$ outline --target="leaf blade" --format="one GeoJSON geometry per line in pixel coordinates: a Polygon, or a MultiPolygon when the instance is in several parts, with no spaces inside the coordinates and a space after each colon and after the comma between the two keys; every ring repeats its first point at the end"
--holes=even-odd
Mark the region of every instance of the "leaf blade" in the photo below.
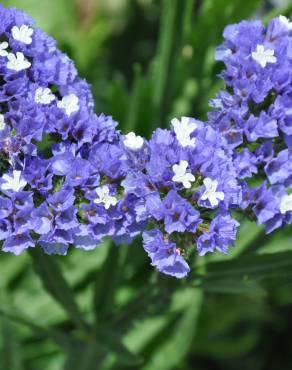
{"type": "Polygon", "coordinates": [[[87,326],[80,311],[74,298],[74,295],[63,275],[60,268],[57,263],[55,256],[51,256],[47,255],[39,248],[35,248],[34,250],[30,250],[30,254],[33,261],[33,266],[35,271],[41,280],[44,287],[47,291],[65,310],[74,323],[82,330],[86,330],[87,326]]]}

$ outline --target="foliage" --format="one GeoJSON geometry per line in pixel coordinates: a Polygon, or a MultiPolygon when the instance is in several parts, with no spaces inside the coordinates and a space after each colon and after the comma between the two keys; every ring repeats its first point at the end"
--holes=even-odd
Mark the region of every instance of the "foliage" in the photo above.
{"type": "MultiPolygon", "coordinates": [[[[267,238],[261,228],[249,222],[244,222],[234,249],[227,257],[215,254],[194,259],[192,272],[186,280],[180,281],[159,275],[151,268],[138,240],[131,246],[115,247],[108,241],[96,250],[89,252],[73,249],[66,258],[46,256],[35,251],[16,257],[2,253],[0,260],[1,277],[0,290],[0,370],[68,369],[91,370],[126,369],[130,368],[146,370],[188,369],[287,369],[291,361],[291,312],[292,254],[291,229],[279,231],[267,238]]],[[[191,0],[131,1],[7,0],[3,5],[12,5],[23,9],[36,19],[39,26],[57,39],[60,47],[74,59],[80,72],[93,86],[97,110],[112,114],[120,123],[123,132],[136,131],[146,136],[156,127],[164,127],[172,116],[189,115],[204,118],[209,99],[220,87],[216,74],[221,68],[213,59],[214,47],[220,42],[223,29],[227,24],[254,16],[256,12],[268,8],[261,0],[210,0],[200,1],[191,0]]],[[[265,19],[278,14],[290,15],[291,5],[284,9],[271,9],[271,14],[265,13],[265,19]]]]}

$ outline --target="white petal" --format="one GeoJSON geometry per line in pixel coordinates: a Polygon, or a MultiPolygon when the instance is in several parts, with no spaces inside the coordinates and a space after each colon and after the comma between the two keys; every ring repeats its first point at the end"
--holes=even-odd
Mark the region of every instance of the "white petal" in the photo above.
{"type": "Polygon", "coordinates": [[[280,210],[281,214],[286,214],[284,213],[288,212],[292,211],[292,194],[288,195],[288,194],[282,197],[280,205],[280,210]]]}
{"type": "Polygon", "coordinates": [[[215,193],[213,193],[209,195],[208,199],[212,207],[213,207],[217,206],[219,202],[218,201],[215,193]]]}
{"type": "Polygon", "coordinates": [[[191,187],[191,183],[188,181],[184,181],[183,184],[184,187],[188,189],[191,187]]]}
{"type": "Polygon", "coordinates": [[[144,143],[144,139],[140,136],[135,136],[137,135],[133,132],[131,132],[126,135],[125,136],[124,145],[128,148],[134,151],[140,150],[143,147],[144,143]]]}
{"type": "Polygon", "coordinates": [[[28,45],[32,43],[32,39],[31,37],[33,33],[34,32],[32,28],[30,28],[26,25],[22,25],[21,27],[13,26],[11,30],[12,36],[15,40],[23,43],[28,45]]]}
{"type": "Polygon", "coordinates": [[[205,178],[203,181],[204,185],[205,185],[206,189],[210,189],[212,187],[213,181],[213,180],[209,178],[205,178]]]}
{"type": "Polygon", "coordinates": [[[224,200],[225,196],[223,192],[217,192],[215,193],[217,198],[217,199],[222,200],[224,200]]]}
{"type": "Polygon", "coordinates": [[[31,63],[25,59],[23,53],[19,52],[17,52],[15,56],[13,53],[9,53],[7,57],[8,61],[7,64],[7,68],[18,72],[25,69],[29,68],[31,65],[31,63]]]}
{"type": "Polygon", "coordinates": [[[276,63],[277,59],[274,55],[274,50],[270,49],[265,50],[263,45],[257,45],[257,48],[255,52],[252,52],[252,58],[261,65],[262,69],[263,68],[265,67],[267,63],[276,63]]]}
{"type": "Polygon", "coordinates": [[[65,110],[67,116],[69,116],[73,113],[77,112],[79,109],[79,98],[74,94],[70,94],[68,95],[63,97],[62,100],[57,103],[57,107],[65,110]]]}

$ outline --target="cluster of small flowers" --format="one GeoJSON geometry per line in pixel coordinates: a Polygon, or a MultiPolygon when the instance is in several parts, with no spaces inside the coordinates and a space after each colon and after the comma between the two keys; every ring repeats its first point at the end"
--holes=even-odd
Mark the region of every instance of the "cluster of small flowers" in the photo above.
{"type": "Polygon", "coordinates": [[[22,12],[12,8],[6,9],[0,6],[0,239],[3,251],[18,254],[28,247],[40,246],[48,254],[66,254],[70,245],[87,250],[93,249],[107,236],[112,238],[116,244],[128,243],[142,233],[144,247],[154,266],[161,272],[180,278],[186,276],[190,269],[186,260],[190,259],[196,245],[199,256],[216,250],[225,253],[236,238],[238,223],[231,214],[232,209],[244,208],[246,212],[253,210],[260,222],[278,226],[291,222],[291,196],[286,192],[291,183],[291,117],[289,121],[289,103],[292,77],[289,55],[289,24],[280,19],[272,21],[266,36],[263,27],[257,22],[242,23],[225,30],[226,41],[217,54],[228,66],[223,75],[231,92],[223,91],[212,103],[218,109],[209,115],[209,124],[187,117],[172,120],[170,130],[157,129],[148,141],[132,132],[123,136],[117,129],[117,124],[111,117],[95,114],[93,101],[88,84],[78,77],[73,62],[56,48],[55,41],[34,26],[32,20],[22,12]],[[264,168],[269,184],[265,182],[258,188],[251,188],[245,179],[261,172],[264,168]],[[265,37],[277,45],[276,52],[266,45],[265,37]],[[254,28],[262,30],[261,42],[257,40],[254,28]],[[272,65],[278,66],[281,52],[281,65],[270,71],[272,65]],[[272,31],[279,36],[271,40],[272,31]],[[280,75],[279,68],[283,68],[284,77],[280,75]],[[269,88],[261,85],[261,78],[269,88]],[[268,100],[268,111],[263,110],[268,100]]]}
{"type": "Polygon", "coordinates": [[[196,244],[199,255],[217,250],[226,253],[230,244],[235,240],[237,228],[240,224],[230,215],[230,209],[238,207],[241,202],[241,189],[236,179],[236,171],[225,139],[217,135],[216,131],[210,126],[191,118],[183,117],[181,121],[173,118],[171,130],[156,129],[149,142],[137,137],[132,133],[126,136],[131,135],[132,144],[128,158],[135,164],[121,183],[126,194],[133,195],[139,199],[140,213],[143,218],[148,219],[148,229],[143,234],[144,247],[154,265],[159,271],[178,277],[183,277],[188,273],[189,267],[184,258],[189,256],[193,251],[196,244]]]}
{"type": "Polygon", "coordinates": [[[292,222],[292,109],[292,24],[285,16],[279,16],[269,22],[267,28],[259,21],[243,21],[238,24],[227,26],[224,32],[225,42],[216,49],[216,59],[224,62],[226,68],[221,75],[226,85],[226,89],[222,90],[210,103],[215,110],[208,115],[209,123],[215,128],[227,139],[229,146],[233,148],[233,160],[238,173],[238,178],[242,179],[243,197],[242,209],[247,213],[256,218],[259,224],[265,224],[267,233],[292,222]]]}
{"type": "Polygon", "coordinates": [[[212,127],[185,117],[180,121],[174,118],[171,130],[157,130],[149,142],[133,133],[123,136],[116,130],[116,121],[102,115],[98,117],[94,114],[92,99],[88,85],[78,77],[72,61],[57,49],[54,41],[41,31],[33,27],[32,21],[23,13],[14,9],[0,8],[1,24],[1,54],[0,58],[1,90],[0,98],[1,114],[0,140],[1,158],[0,237],[3,242],[2,250],[19,254],[26,248],[40,245],[46,253],[66,254],[69,246],[73,245],[78,248],[92,249],[108,235],[117,243],[128,242],[143,232],[144,246],[153,263],[160,271],[179,277],[185,276],[190,269],[183,257],[193,250],[189,247],[196,244],[200,255],[216,249],[226,253],[229,244],[235,239],[238,224],[229,213],[230,207],[238,207],[241,200],[241,190],[235,178],[236,173],[225,139],[220,139],[212,127]]]}
{"type": "Polygon", "coordinates": [[[94,106],[89,86],[79,77],[72,61],[57,49],[55,41],[42,31],[34,27],[31,19],[24,13],[13,8],[6,9],[0,6],[0,183],[0,240],[4,240],[2,250],[19,254],[26,248],[39,244],[48,253],[56,253],[65,254],[70,244],[88,249],[95,247],[105,234],[119,239],[125,235],[136,236],[141,223],[133,220],[130,212],[126,213],[122,210],[134,201],[132,196],[126,197],[117,206],[117,199],[111,195],[117,191],[119,178],[128,172],[128,166],[116,127],[117,123],[104,115],[96,116],[93,110],[94,106]]]}

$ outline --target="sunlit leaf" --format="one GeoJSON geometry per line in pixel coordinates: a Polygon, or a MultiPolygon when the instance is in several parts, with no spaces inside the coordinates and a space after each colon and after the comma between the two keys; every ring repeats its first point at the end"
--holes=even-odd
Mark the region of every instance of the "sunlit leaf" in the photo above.
{"type": "Polygon", "coordinates": [[[41,248],[36,248],[30,252],[33,261],[33,265],[36,272],[40,278],[42,282],[45,289],[59,302],[69,315],[79,328],[87,328],[85,323],[82,315],[75,301],[73,293],[71,289],[68,284],[64,278],[62,273],[57,263],[55,256],[49,256],[44,253],[41,248]]]}

